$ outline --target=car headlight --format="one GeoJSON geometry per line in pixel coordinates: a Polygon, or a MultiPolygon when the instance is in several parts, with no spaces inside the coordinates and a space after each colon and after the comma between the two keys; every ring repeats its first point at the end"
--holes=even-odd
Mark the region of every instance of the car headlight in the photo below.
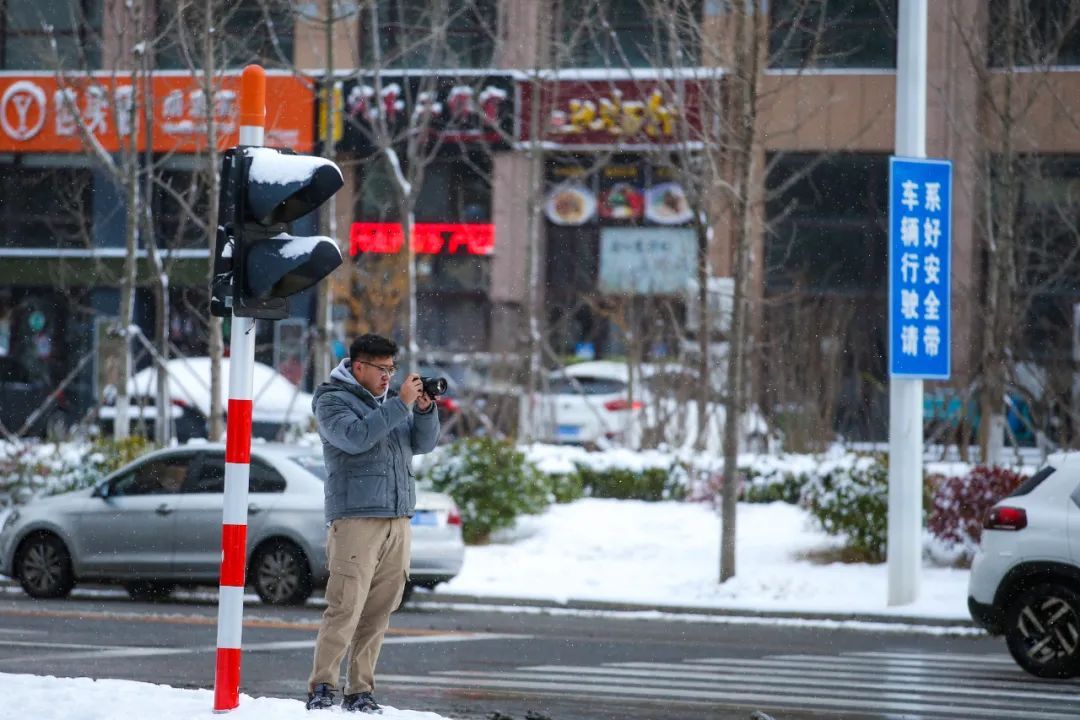
{"type": "Polygon", "coordinates": [[[2,528],[0,528],[0,533],[5,532],[17,522],[19,518],[19,511],[13,509],[7,516],[4,521],[2,528]]]}

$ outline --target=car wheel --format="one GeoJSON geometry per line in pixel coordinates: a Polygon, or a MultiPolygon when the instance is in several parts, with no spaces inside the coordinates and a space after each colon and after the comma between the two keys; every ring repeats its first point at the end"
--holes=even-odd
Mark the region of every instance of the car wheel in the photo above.
{"type": "Polygon", "coordinates": [[[259,549],[253,557],[249,577],[263,603],[274,605],[302,605],[312,593],[312,584],[311,573],[306,556],[295,544],[285,541],[272,541],[259,549]]]}
{"type": "Polygon", "coordinates": [[[129,595],[133,600],[145,602],[157,602],[165,600],[169,598],[175,588],[175,584],[149,581],[140,581],[126,584],[125,587],[129,595]]]}
{"type": "Polygon", "coordinates": [[[45,599],[67,597],[75,583],[70,554],[62,541],[54,535],[44,533],[32,536],[23,542],[18,552],[16,566],[21,586],[27,594],[34,598],[45,599]]]}
{"type": "Polygon", "coordinates": [[[1009,651],[1017,663],[1028,673],[1041,678],[1069,678],[1080,674],[1080,596],[1072,589],[1062,585],[1047,583],[1026,590],[1019,594],[1007,608],[1005,634],[1009,651]]]}

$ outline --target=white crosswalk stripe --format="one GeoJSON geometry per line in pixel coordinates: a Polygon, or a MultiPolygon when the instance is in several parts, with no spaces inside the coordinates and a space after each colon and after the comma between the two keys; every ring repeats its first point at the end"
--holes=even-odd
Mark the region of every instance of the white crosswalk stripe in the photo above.
{"type": "Polygon", "coordinates": [[[1027,676],[1005,655],[952,654],[907,652],[859,652],[836,655],[785,654],[754,658],[700,658],[671,663],[651,662],[621,662],[595,666],[549,665],[525,666],[506,671],[438,671],[426,676],[398,675],[379,676],[382,683],[585,697],[597,702],[603,699],[684,703],[722,707],[803,710],[843,717],[847,715],[897,717],[913,720],[966,720],[977,717],[1001,717],[1005,707],[1011,720],[1074,720],[1080,716],[1080,685],[1071,681],[1045,681],[1027,676]]]}

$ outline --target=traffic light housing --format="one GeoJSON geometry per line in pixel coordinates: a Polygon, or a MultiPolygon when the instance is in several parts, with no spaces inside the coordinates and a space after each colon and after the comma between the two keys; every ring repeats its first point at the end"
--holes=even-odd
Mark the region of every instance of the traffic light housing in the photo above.
{"type": "Polygon", "coordinates": [[[259,147],[236,147],[225,151],[222,161],[214,278],[211,289],[211,314],[222,317],[231,315],[273,320],[288,318],[287,298],[319,282],[342,263],[342,257],[335,241],[323,236],[299,237],[288,233],[290,223],[318,208],[343,186],[342,174],[333,162],[317,157],[298,155],[288,150],[259,147]]]}

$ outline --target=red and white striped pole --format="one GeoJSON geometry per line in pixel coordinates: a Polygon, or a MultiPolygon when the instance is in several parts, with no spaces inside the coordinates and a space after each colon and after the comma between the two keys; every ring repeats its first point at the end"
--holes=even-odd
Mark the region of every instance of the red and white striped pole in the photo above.
{"type": "MultiPolygon", "coordinates": [[[[229,391],[227,414],[226,456],[217,643],[214,703],[214,712],[226,712],[238,707],[241,661],[241,644],[245,580],[247,516],[252,418],[252,394],[255,336],[255,320],[251,318],[232,315],[231,322],[229,391]]],[[[243,70],[240,89],[239,144],[243,146],[262,146],[264,141],[266,72],[258,65],[249,65],[243,70]]]]}

